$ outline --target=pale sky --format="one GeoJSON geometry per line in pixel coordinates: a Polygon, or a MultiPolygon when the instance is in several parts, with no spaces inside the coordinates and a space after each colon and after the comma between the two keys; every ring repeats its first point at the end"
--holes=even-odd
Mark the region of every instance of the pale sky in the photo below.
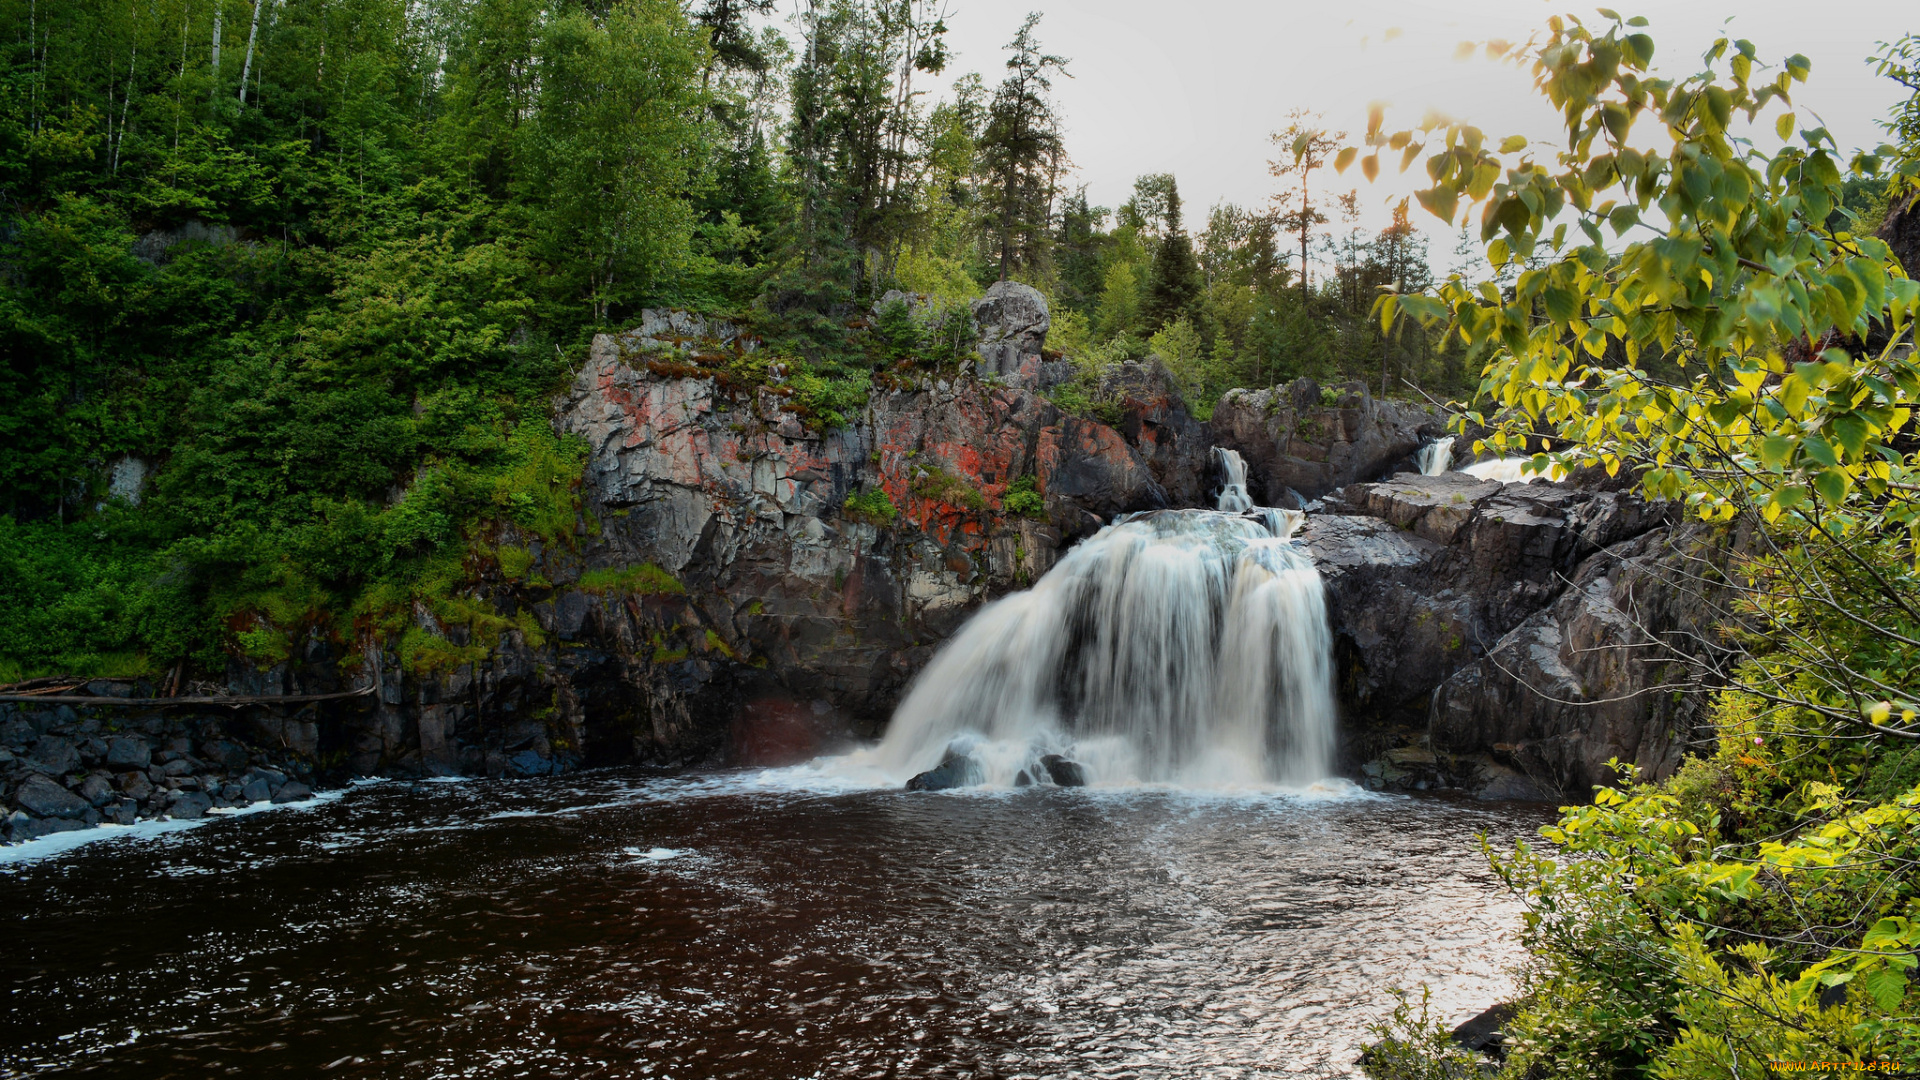
{"type": "MultiPolygon", "coordinates": [[[[1555,112],[1532,93],[1528,74],[1510,65],[1453,58],[1461,41],[1523,40],[1555,13],[1578,13],[1592,25],[1600,19],[1589,6],[1528,0],[1269,0],[952,0],[949,41],[957,55],[948,77],[979,70],[991,88],[1003,77],[1004,46],[1029,10],[1043,12],[1038,34],[1048,51],[1069,57],[1072,77],[1054,82],[1069,151],[1094,204],[1114,207],[1128,196],[1134,176],[1150,172],[1175,173],[1194,229],[1217,200],[1263,206],[1274,188],[1265,163],[1276,154],[1267,137],[1295,106],[1321,111],[1332,128],[1363,134],[1369,102],[1386,103],[1388,130],[1414,126],[1429,107],[1475,124],[1494,137],[1517,133],[1551,141],[1559,131],[1555,112]]],[[[1882,0],[1670,0],[1660,5],[1613,4],[1622,15],[1645,14],[1657,44],[1655,67],[1675,77],[1698,70],[1701,52],[1720,30],[1754,41],[1760,60],[1774,64],[1796,51],[1812,59],[1811,80],[1794,95],[1799,114],[1818,113],[1843,147],[1876,145],[1884,137],[1876,125],[1902,92],[1896,84],[1872,74],[1864,61],[1877,42],[1920,30],[1920,4],[1882,0]]],[[[1416,187],[1388,167],[1372,189],[1352,169],[1339,188],[1358,186],[1371,224],[1385,224],[1388,203],[1416,187]]],[[[1435,263],[1445,266],[1452,236],[1434,235],[1435,263]]],[[[1416,206],[1415,223],[1432,235],[1442,227],[1416,206]]]]}

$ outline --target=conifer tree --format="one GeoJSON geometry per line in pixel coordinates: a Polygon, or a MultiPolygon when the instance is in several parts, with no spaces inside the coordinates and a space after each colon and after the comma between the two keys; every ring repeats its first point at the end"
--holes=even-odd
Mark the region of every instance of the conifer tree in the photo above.
{"type": "Polygon", "coordinates": [[[1169,176],[1164,205],[1163,234],[1155,246],[1146,300],[1143,313],[1148,327],[1156,330],[1181,318],[1192,318],[1201,292],[1201,278],[1191,241],[1182,227],[1180,197],[1169,176]]]}
{"type": "Polygon", "coordinates": [[[1000,280],[1008,280],[1014,268],[1032,267],[1041,257],[1058,175],[1067,165],[1058,118],[1048,94],[1051,88],[1049,72],[1065,73],[1067,58],[1043,53],[1034,32],[1040,13],[1030,13],[1006,49],[1014,54],[1005,62],[1009,74],[994,94],[980,146],[986,180],[985,200],[998,234],[1000,280]]]}

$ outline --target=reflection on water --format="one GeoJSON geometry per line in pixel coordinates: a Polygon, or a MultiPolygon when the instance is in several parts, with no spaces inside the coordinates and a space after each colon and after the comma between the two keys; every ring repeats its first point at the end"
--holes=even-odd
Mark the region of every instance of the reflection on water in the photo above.
{"type": "Polygon", "coordinates": [[[1472,1014],[1507,993],[1517,909],[1485,871],[1474,834],[1506,839],[1540,824],[1537,810],[1384,797],[1296,799],[1054,789],[958,794],[802,790],[773,773],[654,779],[607,775],[538,781],[371,785],[299,813],[257,815],[0,866],[0,908],[10,916],[0,966],[9,990],[0,1074],[679,1077],[1241,1077],[1349,1074],[1367,1021],[1389,1006],[1388,986],[1430,983],[1450,1019],[1472,1014]]]}

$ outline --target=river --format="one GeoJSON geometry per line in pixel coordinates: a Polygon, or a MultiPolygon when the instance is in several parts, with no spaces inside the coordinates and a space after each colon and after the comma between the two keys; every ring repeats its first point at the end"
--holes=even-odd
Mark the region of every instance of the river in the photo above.
{"type": "Polygon", "coordinates": [[[1477,835],[1506,846],[1546,820],[1542,809],[1431,797],[1369,795],[1335,781],[1301,793],[1198,794],[1153,787],[906,792],[857,787],[808,768],[663,776],[605,772],[538,780],[363,784],[306,805],[212,819],[196,828],[141,826],[58,854],[47,840],[0,851],[7,1023],[0,1072],[7,1076],[670,1077],[1240,1077],[1350,1075],[1368,1024],[1392,1006],[1391,988],[1431,985],[1438,1014],[1458,1020],[1510,994],[1519,907],[1485,868],[1477,835]]]}

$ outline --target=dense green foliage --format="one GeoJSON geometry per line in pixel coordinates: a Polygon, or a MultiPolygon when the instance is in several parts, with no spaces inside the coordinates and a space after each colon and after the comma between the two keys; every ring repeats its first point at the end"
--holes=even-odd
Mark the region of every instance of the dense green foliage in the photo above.
{"type": "MultiPolygon", "coordinates": [[[[1459,123],[1388,134],[1376,120],[1364,146],[1340,152],[1372,175],[1383,152],[1427,163],[1422,205],[1451,222],[1474,203],[1491,264],[1522,263],[1507,288],[1455,276],[1428,295],[1384,298],[1382,319],[1408,313],[1456,334],[1484,364],[1475,422],[1491,423],[1501,449],[1544,430],[1557,436],[1537,467],[1591,465],[1630,472],[1648,497],[1672,500],[1718,528],[1726,565],[1693,563],[1700,595],[1726,637],[1724,648],[1672,650],[1713,704],[1718,747],[1660,785],[1630,775],[1542,832],[1555,849],[1491,853],[1495,869],[1527,903],[1521,1009],[1509,1027],[1503,1075],[1518,1077],[1757,1077],[1779,1063],[1910,1063],[1920,1048],[1920,992],[1911,981],[1920,935],[1920,519],[1920,461],[1910,432],[1920,379],[1911,341],[1920,288],[1849,202],[1864,190],[1906,199],[1920,168],[1913,141],[1844,156],[1824,127],[1800,128],[1790,102],[1809,65],[1796,55],[1768,73],[1746,41],[1717,40],[1696,76],[1659,78],[1644,22],[1604,13],[1594,27],[1560,18],[1520,56],[1567,122],[1565,147],[1548,156],[1520,136],[1498,141],[1459,123]]],[[[1416,1075],[1436,1063],[1429,1032],[1403,1015],[1377,1075],[1416,1075]]],[[[1911,38],[1886,53],[1912,56],[1911,38]]]]}
{"type": "MultiPolygon", "coordinates": [[[[381,636],[466,626],[482,644],[502,629],[457,597],[483,575],[540,588],[518,565],[534,540],[567,546],[582,529],[575,488],[582,451],[550,433],[547,403],[579,367],[594,331],[628,324],[643,305],[679,305],[746,321],[768,347],[727,377],[750,385],[782,362],[798,412],[823,427],[856,419],[874,381],[964,364],[974,344],[965,306],[998,277],[1019,277],[1053,297],[1061,347],[1087,375],[1056,395],[1065,407],[1102,416],[1098,370],[1117,360],[1162,351],[1201,412],[1228,386],[1381,373],[1449,390],[1463,385],[1402,329],[1386,349],[1366,314],[1396,240],[1316,238],[1319,253],[1342,267],[1315,291],[1292,291],[1271,214],[1223,206],[1189,239],[1172,176],[1143,177],[1137,197],[1113,215],[1060,186],[1070,164],[1049,90],[1069,62],[1043,49],[1035,16],[1013,34],[1002,80],[960,79],[952,98],[929,105],[915,78],[946,69],[946,13],[923,0],[830,0],[799,13],[795,41],[773,28],[769,0],[568,2],[347,0],[341,3],[3,0],[5,82],[0,84],[0,402],[0,680],[46,672],[160,673],[289,656],[313,633],[357,651],[381,636]],[[854,318],[890,287],[922,294],[928,303],[854,318]]],[[[406,654],[448,662],[465,648],[422,640],[406,654]]]]}
{"type": "Polygon", "coordinates": [[[212,665],[229,649],[278,658],[310,629],[350,638],[354,619],[382,625],[416,595],[446,592],[473,537],[500,527],[561,541],[572,536],[580,450],[558,442],[546,423],[546,400],[591,323],[672,288],[702,290],[692,197],[707,183],[705,38],[672,3],[642,0],[601,11],[508,4],[420,6],[372,0],[342,5],[9,4],[8,85],[0,111],[0,183],[6,192],[0,327],[8,405],[0,415],[11,449],[0,469],[8,605],[0,623],[0,671],[154,669],[188,657],[212,665]],[[110,495],[106,478],[132,461],[161,465],[137,508],[110,495]]]}

